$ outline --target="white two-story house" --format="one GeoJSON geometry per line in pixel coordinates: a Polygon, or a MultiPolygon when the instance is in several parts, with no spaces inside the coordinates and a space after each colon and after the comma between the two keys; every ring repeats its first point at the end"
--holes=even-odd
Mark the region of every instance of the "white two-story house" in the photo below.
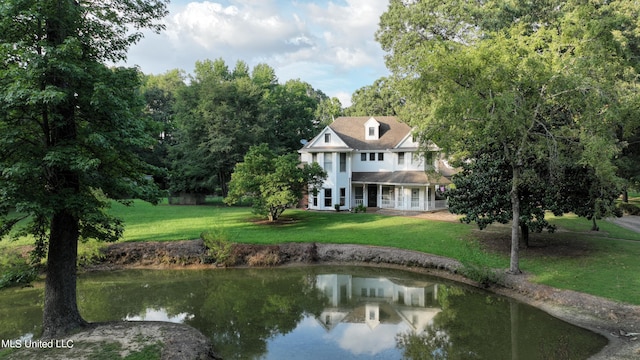
{"type": "Polygon", "coordinates": [[[307,208],[321,210],[333,210],[338,203],[341,210],[353,209],[359,206],[403,210],[424,211],[447,207],[444,200],[436,201],[436,192],[444,189],[450,182],[448,178],[454,171],[439,158],[439,148],[435,145],[431,145],[425,150],[413,139],[411,127],[401,122],[395,117],[339,117],[299,150],[301,161],[306,163],[317,162],[329,174],[320,191],[310,191],[307,208]]]}

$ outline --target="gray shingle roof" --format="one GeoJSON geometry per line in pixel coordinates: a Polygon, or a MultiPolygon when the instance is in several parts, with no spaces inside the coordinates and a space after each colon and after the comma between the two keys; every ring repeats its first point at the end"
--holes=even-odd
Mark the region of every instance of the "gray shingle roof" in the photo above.
{"type": "Polygon", "coordinates": [[[394,185],[414,185],[437,184],[449,184],[452,182],[445,177],[438,174],[429,174],[423,171],[395,171],[393,172],[354,172],[352,175],[352,182],[357,183],[374,183],[394,185]]]}
{"type": "Polygon", "coordinates": [[[364,124],[371,118],[369,115],[364,117],[340,117],[335,119],[329,126],[350,148],[360,150],[380,150],[391,149],[398,145],[405,137],[411,133],[412,128],[408,125],[399,121],[396,117],[388,116],[372,117],[381,124],[380,125],[379,139],[375,140],[365,140],[365,128],[364,124]]]}

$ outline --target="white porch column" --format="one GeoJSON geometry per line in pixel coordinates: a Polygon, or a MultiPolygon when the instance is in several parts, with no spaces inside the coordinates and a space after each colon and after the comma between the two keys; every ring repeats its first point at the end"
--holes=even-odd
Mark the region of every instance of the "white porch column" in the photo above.
{"type": "Polygon", "coordinates": [[[429,186],[427,186],[425,187],[424,202],[424,210],[428,211],[430,209],[429,204],[429,186]]]}

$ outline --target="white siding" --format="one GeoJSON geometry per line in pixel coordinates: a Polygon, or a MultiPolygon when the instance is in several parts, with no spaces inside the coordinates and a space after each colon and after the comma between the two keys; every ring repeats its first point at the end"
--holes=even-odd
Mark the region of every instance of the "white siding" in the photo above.
{"type": "Polygon", "coordinates": [[[358,152],[352,152],[352,168],[353,172],[368,172],[389,171],[393,171],[395,158],[393,153],[386,151],[362,151],[358,152]],[[371,161],[370,156],[371,152],[375,154],[375,160],[371,161]],[[361,160],[361,154],[366,154],[366,160],[364,161],[361,160]],[[379,156],[379,152],[383,154],[383,161],[378,160],[379,156]]]}

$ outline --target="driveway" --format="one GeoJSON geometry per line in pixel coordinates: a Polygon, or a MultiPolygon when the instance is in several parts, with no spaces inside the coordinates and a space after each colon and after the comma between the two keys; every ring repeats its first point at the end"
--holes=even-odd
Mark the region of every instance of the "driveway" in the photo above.
{"type": "Polygon", "coordinates": [[[613,218],[607,219],[611,222],[620,226],[636,232],[640,232],[640,216],[637,216],[628,215],[618,218],[613,218]]]}

